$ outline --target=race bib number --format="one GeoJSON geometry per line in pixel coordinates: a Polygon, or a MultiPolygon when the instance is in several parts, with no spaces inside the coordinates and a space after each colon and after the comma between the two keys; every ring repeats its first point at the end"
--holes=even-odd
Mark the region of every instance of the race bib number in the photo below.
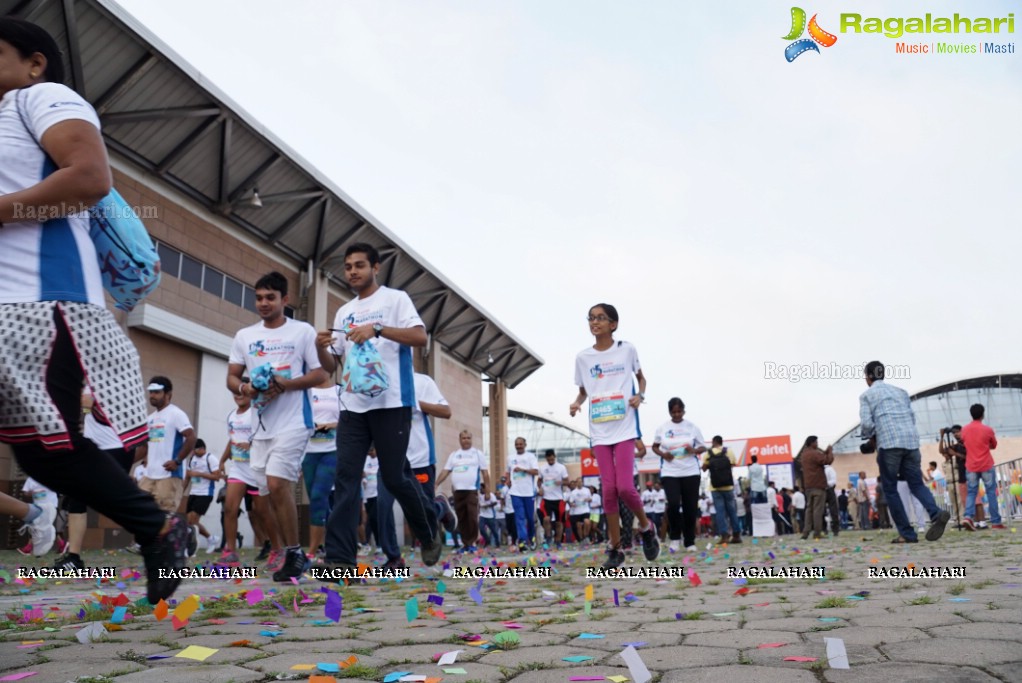
{"type": "Polygon", "coordinates": [[[247,445],[241,445],[233,443],[231,445],[231,456],[233,461],[240,462],[248,462],[250,458],[249,449],[247,445]]]}
{"type": "Polygon", "coordinates": [[[165,437],[165,425],[161,424],[152,424],[149,429],[149,441],[153,443],[159,443],[163,441],[165,437]]]}
{"type": "Polygon", "coordinates": [[[593,396],[590,402],[591,423],[600,423],[623,420],[626,416],[627,404],[624,395],[620,393],[613,393],[593,396]]]}
{"type": "Polygon", "coordinates": [[[557,483],[555,479],[544,479],[544,480],[543,484],[544,488],[555,488],[557,483]]]}
{"type": "Polygon", "coordinates": [[[454,473],[468,473],[470,470],[470,466],[464,465],[459,465],[454,467],[454,473]]]}
{"type": "Polygon", "coordinates": [[[375,484],[377,479],[377,475],[375,474],[370,474],[366,476],[366,480],[368,484],[375,484]]]}
{"type": "Polygon", "coordinates": [[[324,444],[333,444],[336,440],[336,429],[322,430],[316,430],[310,439],[311,443],[319,445],[324,444]]]}
{"type": "Polygon", "coordinates": [[[527,476],[528,473],[524,471],[518,470],[520,471],[516,471],[512,472],[512,478],[515,479],[521,479],[527,476]]]}

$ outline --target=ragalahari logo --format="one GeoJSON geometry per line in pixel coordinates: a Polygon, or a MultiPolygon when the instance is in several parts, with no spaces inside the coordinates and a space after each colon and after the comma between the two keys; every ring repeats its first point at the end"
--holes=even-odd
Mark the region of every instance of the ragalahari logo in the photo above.
{"type": "Polygon", "coordinates": [[[814,14],[808,23],[808,31],[810,38],[800,38],[806,29],[806,12],[798,7],[791,7],[791,30],[786,36],[782,37],[784,40],[795,41],[786,47],[784,53],[786,59],[789,63],[794,61],[800,55],[810,50],[820,52],[817,44],[827,47],[833,46],[837,41],[836,36],[823,30],[817,23],[817,15],[814,14]]]}

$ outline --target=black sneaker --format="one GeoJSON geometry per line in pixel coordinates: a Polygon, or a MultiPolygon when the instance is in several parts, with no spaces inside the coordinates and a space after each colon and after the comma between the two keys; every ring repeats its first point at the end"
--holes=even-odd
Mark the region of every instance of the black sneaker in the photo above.
{"type": "Polygon", "coordinates": [[[298,549],[288,549],[282,567],[273,573],[272,577],[274,582],[290,582],[291,578],[300,579],[310,566],[310,562],[303,552],[300,548],[298,549]]]}
{"type": "Polygon", "coordinates": [[[85,568],[85,564],[78,554],[68,552],[58,558],[52,566],[52,570],[69,572],[77,570],[81,570],[85,568]]]}
{"type": "Polygon", "coordinates": [[[190,530],[187,545],[187,553],[189,557],[195,556],[198,546],[198,535],[195,527],[190,527],[190,530]]]}
{"type": "Polygon", "coordinates": [[[270,541],[265,541],[260,552],[256,557],[254,561],[262,561],[268,558],[271,551],[270,541]]]}
{"type": "Polygon", "coordinates": [[[609,548],[607,551],[607,558],[601,567],[604,570],[609,570],[618,568],[625,562],[626,558],[625,554],[620,549],[609,548]]]}
{"type": "Polygon", "coordinates": [[[643,550],[646,560],[652,562],[656,560],[660,553],[660,544],[656,529],[652,524],[648,529],[641,532],[643,550]]]}
{"type": "Polygon", "coordinates": [[[189,526],[184,516],[180,514],[174,514],[169,516],[170,526],[168,532],[158,537],[142,548],[141,552],[145,562],[147,577],[147,596],[150,604],[155,605],[162,599],[170,597],[179,585],[181,578],[160,578],[159,569],[184,569],[186,562],[185,552],[188,539],[189,526]]]}
{"type": "Polygon", "coordinates": [[[382,566],[383,569],[404,569],[406,565],[402,557],[399,557],[394,559],[388,559],[382,566]]]}
{"type": "Polygon", "coordinates": [[[438,522],[435,536],[429,545],[423,545],[421,553],[423,563],[427,566],[433,566],[438,562],[443,550],[445,537],[444,532],[438,522]]]}
{"type": "Polygon", "coordinates": [[[453,534],[457,527],[458,523],[458,519],[456,513],[445,496],[441,495],[437,495],[435,501],[439,506],[441,511],[437,521],[444,527],[446,531],[453,534]]]}
{"type": "Polygon", "coordinates": [[[925,535],[926,541],[935,541],[941,538],[950,519],[950,513],[945,510],[941,510],[936,518],[932,521],[930,526],[927,530],[925,535]]]}

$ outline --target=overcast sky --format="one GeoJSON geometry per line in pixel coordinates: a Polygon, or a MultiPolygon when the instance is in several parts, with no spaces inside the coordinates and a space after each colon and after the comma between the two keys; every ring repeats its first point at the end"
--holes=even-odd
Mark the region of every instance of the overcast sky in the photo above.
{"type": "MultiPolygon", "coordinates": [[[[839,41],[786,63],[791,2],[379,2],[237,2],[121,0],[123,6],[237,103],[320,170],[547,361],[508,397],[511,407],[548,413],[585,429],[584,417],[568,418],[575,354],[593,341],[584,318],[590,305],[606,300],[621,311],[620,337],[636,344],[649,387],[641,419],[647,437],[667,416],[666,399],[681,395],[702,432],[731,438],[790,433],[795,444],[812,432],[828,443],[857,422],[862,379],[768,380],[767,363],[859,365],[874,358],[909,367],[911,377],[896,382],[911,392],[974,375],[1019,370],[1019,181],[1022,54],[898,55],[892,38],[838,32],[841,11],[885,18],[923,14],[1004,17],[1018,5],[982,1],[907,3],[831,1],[801,6],[839,41]]],[[[947,41],[977,44],[980,34],[945,37],[947,41]]],[[[904,37],[930,43],[942,36],[904,37]]]]}

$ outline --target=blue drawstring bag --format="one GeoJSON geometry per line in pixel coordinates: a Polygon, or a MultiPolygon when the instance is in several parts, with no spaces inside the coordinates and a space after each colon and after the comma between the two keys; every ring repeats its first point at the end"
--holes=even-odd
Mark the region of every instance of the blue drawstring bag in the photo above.
{"type": "Polygon", "coordinates": [[[362,343],[354,344],[346,355],[341,380],[342,384],[348,392],[374,397],[378,396],[390,386],[382,358],[375,345],[370,340],[362,343]]]}
{"type": "Polygon", "coordinates": [[[144,225],[133,210],[115,189],[111,189],[110,193],[90,209],[90,236],[94,244],[105,290],[111,295],[117,308],[129,312],[158,287],[161,275],[159,255],[144,225]]]}

